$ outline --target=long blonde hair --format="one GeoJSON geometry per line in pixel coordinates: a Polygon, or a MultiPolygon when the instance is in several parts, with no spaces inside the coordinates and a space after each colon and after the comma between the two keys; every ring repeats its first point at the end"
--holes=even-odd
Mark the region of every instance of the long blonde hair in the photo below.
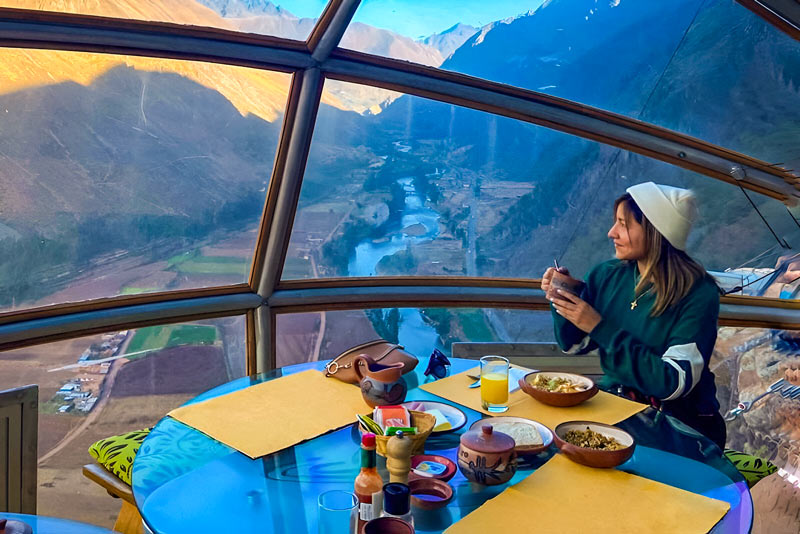
{"type": "Polygon", "coordinates": [[[684,252],[674,247],[648,220],[630,195],[626,193],[615,201],[614,208],[615,217],[619,205],[624,204],[625,219],[629,220],[631,216],[642,226],[644,235],[644,245],[646,253],[643,263],[644,267],[634,291],[636,298],[648,291],[653,290],[656,298],[650,312],[650,316],[658,316],[682,300],[690,291],[696,282],[707,275],[706,270],[684,252]]]}

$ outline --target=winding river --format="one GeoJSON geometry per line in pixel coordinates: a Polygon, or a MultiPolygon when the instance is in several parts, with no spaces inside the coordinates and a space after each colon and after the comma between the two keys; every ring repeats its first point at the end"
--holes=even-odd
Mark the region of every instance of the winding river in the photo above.
{"type": "MultiPolygon", "coordinates": [[[[357,277],[375,276],[378,263],[383,258],[394,254],[416,244],[435,238],[439,232],[438,223],[439,213],[426,207],[416,191],[411,176],[396,180],[405,190],[405,200],[402,216],[398,225],[390,229],[385,238],[378,240],[365,240],[358,244],[348,266],[348,275],[357,277]],[[425,231],[411,232],[418,235],[411,235],[405,231],[411,228],[420,228],[416,225],[423,226],[425,231]]],[[[421,358],[429,356],[433,348],[440,345],[437,334],[433,327],[424,322],[417,308],[400,308],[399,342],[411,353],[421,358]]]]}

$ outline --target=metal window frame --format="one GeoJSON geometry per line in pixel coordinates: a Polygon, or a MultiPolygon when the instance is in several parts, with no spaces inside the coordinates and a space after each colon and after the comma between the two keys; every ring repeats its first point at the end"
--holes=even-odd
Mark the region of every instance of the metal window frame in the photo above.
{"type": "Polygon", "coordinates": [[[738,3],[761,17],[769,23],[785,33],[794,39],[800,41],[800,3],[796,0],[737,0],[738,3]]]}
{"type": "MultiPolygon", "coordinates": [[[[386,88],[530,122],[649,156],[794,204],[800,196],[800,178],[785,169],[670,130],[563,99],[478,78],[405,62],[336,48],[359,5],[359,0],[331,0],[306,42],[203,27],[16,9],[0,8],[0,46],[107,53],[208,62],[293,73],[280,139],[266,200],[248,284],[103,299],[9,312],[0,314],[0,350],[91,334],[116,328],[169,323],[201,318],[246,314],[248,372],[263,371],[274,365],[275,320],[277,313],[396,306],[490,307],[524,309],[547,309],[536,280],[407,277],[370,279],[280,281],[280,274],[287,249],[324,80],[329,78],[386,88]]],[[[800,303],[761,298],[724,297],[720,323],[781,328],[800,328],[800,303]]]]}

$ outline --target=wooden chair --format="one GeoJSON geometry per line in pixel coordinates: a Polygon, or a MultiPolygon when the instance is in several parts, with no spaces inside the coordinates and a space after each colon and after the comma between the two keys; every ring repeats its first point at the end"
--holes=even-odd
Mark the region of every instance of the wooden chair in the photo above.
{"type": "Polygon", "coordinates": [[[103,487],[112,497],[122,499],[122,505],[113,529],[122,534],[143,534],[144,530],[141,516],[136,505],[131,487],[116,476],[97,463],[84,465],[82,472],[84,476],[103,487]]]}
{"type": "Polygon", "coordinates": [[[544,371],[561,371],[596,377],[603,374],[598,355],[572,355],[562,352],[556,343],[530,342],[506,343],[498,342],[453,342],[452,347],[452,357],[457,358],[476,359],[488,355],[500,355],[508,358],[512,364],[544,371]]]}
{"type": "Polygon", "coordinates": [[[0,511],[15,513],[36,514],[37,484],[38,424],[38,385],[29,385],[0,392],[0,511]]]}

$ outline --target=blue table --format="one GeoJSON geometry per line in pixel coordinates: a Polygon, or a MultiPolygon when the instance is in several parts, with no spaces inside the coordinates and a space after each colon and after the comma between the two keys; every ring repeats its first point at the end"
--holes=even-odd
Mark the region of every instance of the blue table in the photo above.
{"type": "Polygon", "coordinates": [[[0,512],[0,519],[6,519],[10,520],[21,521],[30,525],[34,534],[117,534],[112,531],[96,526],[65,519],[44,516],[12,513],[0,512]]]}
{"type": "MultiPolygon", "coordinates": [[[[156,426],[141,446],[133,466],[133,491],[137,504],[148,527],[156,534],[174,534],[206,531],[212,525],[222,526],[224,532],[294,534],[317,531],[317,498],[320,493],[333,489],[352,491],[353,481],[359,469],[359,436],[354,424],[260,459],[254,460],[166,416],[156,426]]],[[[746,483],[713,443],[676,420],[653,409],[649,409],[618,424],[638,440],[633,458],[621,466],[622,470],[730,503],[731,509],[712,533],[748,533],[752,523],[752,503],[746,483]]],[[[417,532],[438,533],[514,483],[526,477],[554,453],[553,446],[550,451],[524,463],[509,484],[492,487],[479,487],[466,481],[459,471],[450,482],[456,492],[448,507],[430,513],[414,509],[417,532]]],[[[283,368],[266,374],[238,379],[201,394],[187,404],[205,400],[285,375],[312,368],[323,369],[323,361],[283,368]]],[[[457,432],[429,437],[425,450],[454,459],[460,436],[482,414],[462,407],[468,417],[468,424],[457,432]]],[[[443,400],[416,387],[426,379],[421,375],[426,363],[424,359],[413,373],[406,375],[409,386],[408,400],[443,400]]],[[[475,367],[475,361],[451,359],[453,374],[475,367]]]]}

